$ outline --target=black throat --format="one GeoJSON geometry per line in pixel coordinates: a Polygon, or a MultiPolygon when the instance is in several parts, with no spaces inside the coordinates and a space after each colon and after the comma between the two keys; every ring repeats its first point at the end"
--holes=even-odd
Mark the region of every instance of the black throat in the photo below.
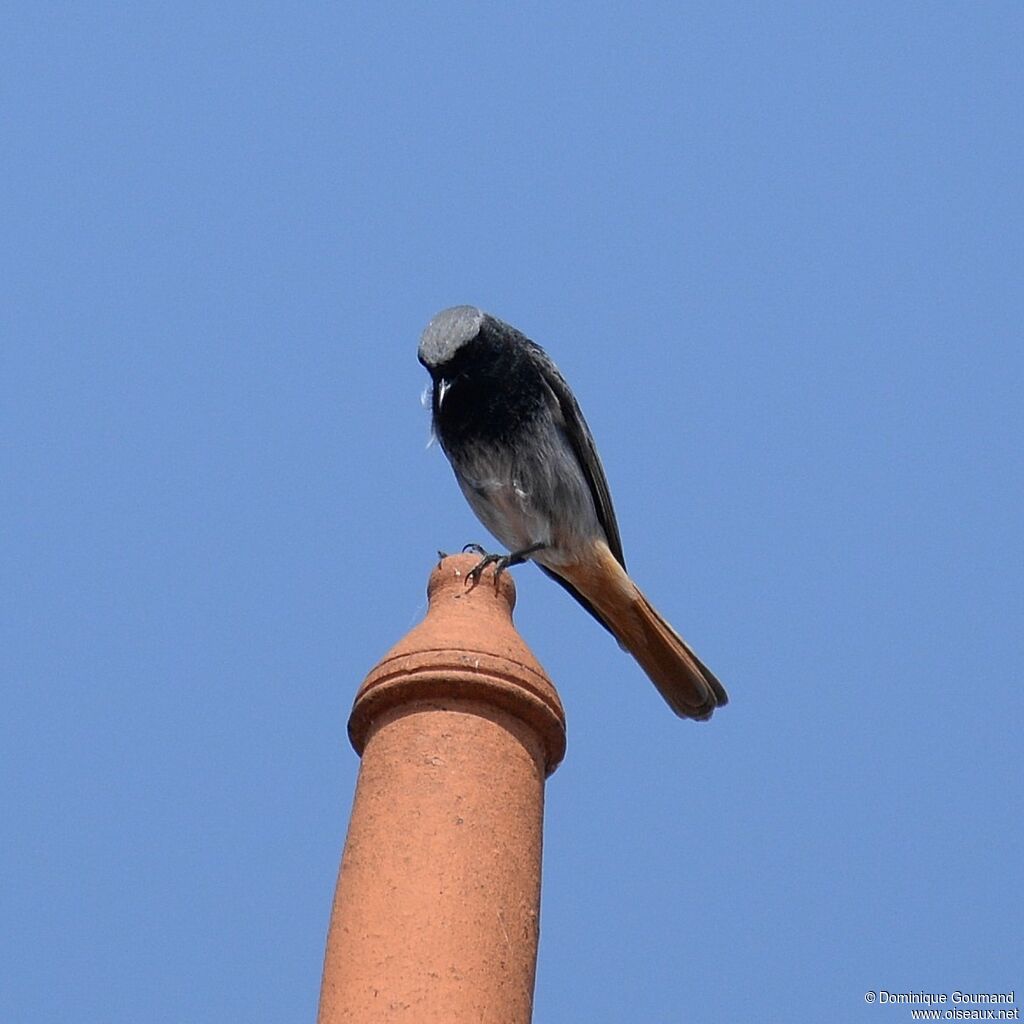
{"type": "Polygon", "coordinates": [[[542,410],[545,402],[545,387],[540,373],[531,357],[530,343],[522,336],[506,336],[506,332],[488,328],[461,348],[448,363],[434,370],[433,409],[434,429],[445,450],[449,453],[463,445],[477,443],[509,443],[521,429],[530,424],[542,410]]]}

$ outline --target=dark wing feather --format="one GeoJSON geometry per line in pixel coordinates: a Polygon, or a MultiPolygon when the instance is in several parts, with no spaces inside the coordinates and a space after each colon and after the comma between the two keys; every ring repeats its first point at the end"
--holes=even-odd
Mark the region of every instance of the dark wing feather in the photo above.
{"type": "MultiPolygon", "coordinates": [[[[530,342],[543,378],[554,396],[563,421],[563,429],[574,451],[589,486],[600,523],[604,530],[609,548],[619,563],[625,568],[620,536],[606,478],[596,448],[595,442],[574,395],[555,364],[543,349],[530,342]]],[[[559,578],[559,582],[566,586],[583,605],[588,606],[579,593],[559,578]]],[[[591,607],[587,609],[601,621],[591,607]]]]}

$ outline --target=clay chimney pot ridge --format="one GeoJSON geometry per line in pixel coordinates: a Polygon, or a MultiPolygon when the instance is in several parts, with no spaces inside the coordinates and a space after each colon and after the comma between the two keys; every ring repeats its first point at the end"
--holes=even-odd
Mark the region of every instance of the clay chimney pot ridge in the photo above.
{"type": "Polygon", "coordinates": [[[350,740],[362,759],[328,934],[319,1015],[320,1023],[384,1021],[527,1024],[531,1019],[538,936],[544,782],[565,754],[565,717],[554,687],[511,623],[516,591],[510,574],[486,570],[476,585],[466,579],[479,556],[459,555],[443,559],[429,578],[427,615],[371,671],[357,693],[348,726],[350,740]]]}
{"type": "Polygon", "coordinates": [[[511,622],[517,594],[511,573],[505,572],[495,579],[493,568],[487,568],[477,584],[467,581],[467,575],[480,559],[474,554],[448,556],[432,572],[427,586],[428,610],[425,619],[384,656],[367,677],[356,696],[348,728],[352,745],[361,756],[373,724],[388,709],[407,705],[409,701],[448,698],[477,699],[518,716],[536,731],[543,743],[545,775],[551,775],[565,754],[565,717],[561,701],[546,674],[511,622]]]}

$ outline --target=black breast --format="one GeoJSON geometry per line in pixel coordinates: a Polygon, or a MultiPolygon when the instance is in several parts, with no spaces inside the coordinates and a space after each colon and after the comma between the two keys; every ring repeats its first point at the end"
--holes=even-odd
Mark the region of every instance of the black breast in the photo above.
{"type": "Polygon", "coordinates": [[[546,398],[542,377],[532,358],[528,342],[524,339],[485,332],[463,347],[450,362],[438,370],[439,376],[449,384],[439,407],[441,384],[435,383],[433,401],[435,431],[447,452],[467,443],[508,443],[542,411],[546,398]]]}

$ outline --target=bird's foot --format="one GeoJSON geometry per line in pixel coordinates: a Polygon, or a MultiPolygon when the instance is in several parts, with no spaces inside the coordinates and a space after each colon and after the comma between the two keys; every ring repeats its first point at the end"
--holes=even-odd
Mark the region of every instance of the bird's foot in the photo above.
{"type": "Polygon", "coordinates": [[[471,581],[475,584],[478,583],[483,571],[490,565],[495,565],[495,579],[497,579],[501,572],[507,567],[508,561],[508,556],[491,553],[483,553],[483,557],[480,560],[466,575],[467,581],[471,581]]]}
{"type": "MultiPolygon", "coordinates": [[[[489,553],[480,545],[476,543],[470,543],[463,546],[461,550],[464,553],[472,552],[486,557],[489,553]]],[[[439,565],[449,556],[448,552],[438,549],[437,552],[439,565]]]]}
{"type": "Polygon", "coordinates": [[[494,576],[496,581],[507,568],[525,562],[528,556],[546,547],[545,543],[538,543],[521,550],[503,555],[488,553],[479,545],[475,544],[466,545],[463,550],[478,553],[483,556],[476,566],[467,573],[467,579],[472,580],[475,585],[483,572],[490,564],[495,566],[494,576]]]}

